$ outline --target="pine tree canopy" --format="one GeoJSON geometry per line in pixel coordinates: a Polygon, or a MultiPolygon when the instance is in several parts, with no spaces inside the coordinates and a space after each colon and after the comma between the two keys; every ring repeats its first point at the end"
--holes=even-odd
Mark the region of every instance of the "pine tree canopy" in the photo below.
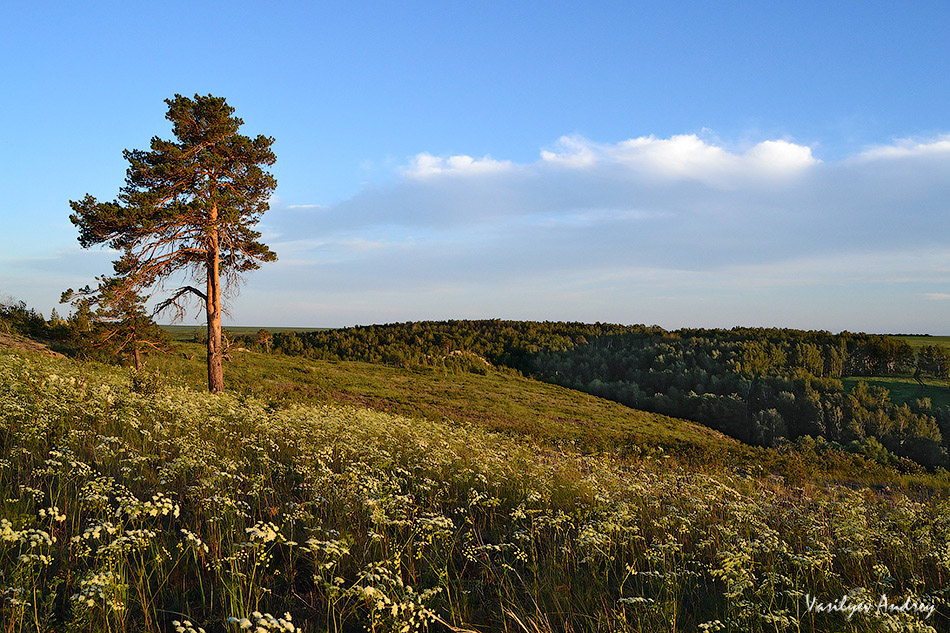
{"type": "Polygon", "coordinates": [[[90,195],[70,203],[74,213],[69,218],[80,230],[79,242],[85,247],[101,244],[132,254],[118,272],[133,273],[145,286],[181,270],[203,269],[213,245],[213,236],[219,237],[221,271],[229,275],[258,268],[260,262],[276,260],[276,255],[259,240],[261,234],[253,229],[267,208],[270,195],[276,187],[276,179],[261,167],[273,165],[277,159],[271,149],[274,139],[260,135],[253,139],[237,133],[243,122],[223,98],[196,95],[194,99],[178,95],[165,101],[169,106],[166,118],[172,122],[175,141],[152,138],[149,151],[127,150],[122,153],[129,164],[125,184],[115,202],[99,202],[90,195]]]}

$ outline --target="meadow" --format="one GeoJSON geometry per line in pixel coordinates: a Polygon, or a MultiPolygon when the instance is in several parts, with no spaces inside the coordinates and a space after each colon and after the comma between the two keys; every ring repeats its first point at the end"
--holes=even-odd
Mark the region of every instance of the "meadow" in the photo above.
{"type": "Polygon", "coordinates": [[[906,342],[912,347],[916,349],[927,346],[938,346],[950,349],[950,336],[897,335],[892,335],[892,338],[906,342]]]}
{"type": "MultiPolygon", "coordinates": [[[[733,445],[737,442],[705,426],[685,420],[634,409],[577,391],[527,378],[513,371],[451,372],[419,367],[410,368],[355,361],[317,361],[282,355],[234,351],[228,364],[228,387],[262,399],[274,406],[285,406],[292,403],[353,405],[411,417],[447,422],[462,422],[517,436],[527,436],[552,443],[565,442],[581,448],[620,447],[627,443],[672,446],[699,442],[704,450],[733,445]]],[[[175,348],[180,352],[154,358],[162,373],[178,384],[200,391],[206,378],[201,360],[202,348],[198,344],[178,343],[175,348]]]]}
{"type": "MultiPolygon", "coordinates": [[[[936,380],[924,378],[919,381],[909,376],[897,376],[893,377],[864,377],[860,380],[888,389],[892,401],[911,404],[918,399],[929,398],[935,407],[950,407],[950,391],[946,380],[936,380]]],[[[892,338],[906,342],[915,350],[928,346],[937,346],[950,349],[950,337],[944,336],[919,336],[897,335],[892,338]]],[[[853,379],[844,379],[845,387],[849,389],[853,388],[860,381],[853,379]]]]}
{"type": "MultiPolygon", "coordinates": [[[[932,469],[950,467],[950,415],[946,385],[950,372],[950,351],[934,337],[915,337],[915,345],[895,336],[767,328],[693,329],[666,331],[657,326],[567,322],[530,322],[493,319],[413,322],[323,330],[231,335],[232,348],[317,361],[363,362],[395,368],[439,371],[455,375],[511,372],[625,405],[631,409],[691,420],[747,444],[774,447],[816,437],[858,452],[878,454],[882,445],[893,461],[908,459],[932,469]]],[[[520,418],[514,427],[526,425],[520,418]]]]}
{"type": "MultiPolygon", "coordinates": [[[[449,415],[430,420],[354,406],[241,388],[237,361],[231,363],[232,392],[215,397],[191,388],[183,355],[158,372],[130,377],[126,369],[26,352],[0,351],[0,404],[2,408],[0,486],[4,501],[0,541],[4,631],[403,631],[934,631],[947,629],[946,581],[950,568],[950,507],[944,494],[922,487],[904,490],[814,479],[795,483],[762,467],[739,468],[726,458],[694,464],[663,451],[663,438],[621,436],[597,446],[531,432],[514,433],[449,415]],[[878,605],[883,594],[895,605],[922,605],[937,610],[828,610],[829,604],[878,605]]],[[[680,443],[713,447],[720,439],[683,430],[680,443]]],[[[268,374],[247,355],[247,377],[268,374]]],[[[298,358],[295,369],[302,375],[316,371],[298,358]]]]}

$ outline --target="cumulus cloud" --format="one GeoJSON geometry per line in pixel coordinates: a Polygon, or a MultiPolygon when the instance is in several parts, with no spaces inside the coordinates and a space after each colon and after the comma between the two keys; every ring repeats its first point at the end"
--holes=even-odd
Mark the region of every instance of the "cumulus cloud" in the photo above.
{"type": "Polygon", "coordinates": [[[744,158],[754,169],[760,172],[785,175],[797,175],[803,170],[815,165],[821,162],[812,155],[811,147],[799,145],[782,140],[760,142],[745,153],[744,158]]]}
{"type": "Polygon", "coordinates": [[[950,167],[950,152],[926,154],[929,169],[902,169],[901,154],[880,150],[878,159],[821,163],[808,147],[783,140],[767,140],[738,153],[687,134],[664,139],[641,137],[613,144],[600,144],[566,136],[533,163],[517,164],[488,158],[416,156],[406,169],[404,180],[387,187],[368,187],[352,198],[316,214],[299,212],[274,223],[279,233],[296,237],[344,235],[374,241],[392,234],[431,233],[433,245],[453,234],[477,234],[487,248],[500,245],[537,257],[554,249],[580,264],[590,258],[683,265],[698,268],[827,252],[842,252],[941,243],[950,238],[944,219],[950,197],[950,180],[943,176],[950,167]]]}
{"type": "Polygon", "coordinates": [[[867,161],[906,158],[937,155],[950,155],[950,136],[944,136],[935,140],[925,141],[920,141],[909,139],[902,139],[893,144],[873,147],[858,155],[858,159],[867,161]]]}
{"type": "Polygon", "coordinates": [[[614,144],[597,144],[580,137],[561,137],[553,149],[541,151],[541,162],[569,169],[591,169],[597,167],[621,166],[646,175],[661,178],[695,180],[715,185],[733,184],[736,179],[795,176],[820,162],[812,154],[811,148],[783,140],[764,141],[741,153],[734,153],[691,134],[673,136],[667,139],[646,136],[630,139],[614,144]]]}
{"type": "Polygon", "coordinates": [[[545,162],[570,168],[581,168],[590,167],[601,160],[603,152],[582,137],[570,136],[562,136],[558,141],[554,150],[541,150],[541,159],[545,162]]]}
{"type": "Polygon", "coordinates": [[[432,176],[450,174],[481,174],[510,169],[513,165],[508,161],[495,161],[488,156],[478,159],[465,155],[458,155],[446,157],[439,157],[423,152],[415,156],[403,170],[406,175],[413,178],[424,178],[432,176]]]}

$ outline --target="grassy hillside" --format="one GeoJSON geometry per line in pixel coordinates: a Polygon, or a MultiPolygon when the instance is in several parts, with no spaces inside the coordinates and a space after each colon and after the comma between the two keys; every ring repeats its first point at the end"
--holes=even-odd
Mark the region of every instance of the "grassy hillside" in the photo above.
{"type": "MultiPolygon", "coordinates": [[[[233,353],[226,367],[226,385],[234,392],[251,395],[277,409],[299,404],[350,405],[465,427],[473,426],[551,447],[627,455],[663,453],[664,457],[700,468],[728,465],[740,470],[780,475],[795,483],[859,482],[863,485],[900,487],[909,491],[922,488],[950,490],[950,478],[930,476],[923,468],[905,460],[898,463],[872,455],[834,450],[832,443],[799,443],[779,451],[748,446],[695,422],[635,409],[576,390],[534,380],[509,371],[490,371],[483,375],[467,372],[453,373],[427,368],[403,368],[363,362],[325,361],[241,351],[233,353]]],[[[202,345],[179,343],[174,353],[153,357],[149,363],[161,373],[167,383],[201,391],[207,387],[202,345]]]]}
{"type": "MultiPolygon", "coordinates": [[[[261,397],[279,406],[292,402],[350,404],[369,407],[380,411],[433,420],[472,423],[490,430],[537,438],[548,442],[567,441],[590,449],[620,447],[631,444],[644,444],[673,446],[684,443],[712,447],[731,445],[735,442],[719,433],[692,422],[637,410],[573,390],[525,378],[514,372],[448,373],[422,368],[409,369],[368,363],[317,361],[280,355],[270,355],[243,351],[233,353],[226,372],[227,388],[261,397]]],[[[153,363],[162,373],[183,385],[200,390],[207,381],[201,345],[180,344],[178,353],[155,357],[153,363]]]]}
{"type": "MultiPolygon", "coordinates": [[[[7,631],[334,631],[834,631],[933,630],[946,626],[945,579],[950,567],[950,506],[941,498],[829,485],[791,486],[780,478],[737,470],[728,462],[696,469],[678,460],[609,452],[590,454],[565,444],[489,431],[484,425],[406,417],[350,406],[280,402],[239,392],[213,396],[181,386],[148,394],[132,391],[126,370],[21,352],[0,351],[0,493],[4,500],[0,542],[3,601],[0,625],[7,631]],[[854,602],[890,599],[939,606],[936,613],[847,614],[808,611],[805,593],[829,603],[848,593],[854,602]]],[[[232,386],[261,374],[278,381],[294,368],[249,357],[231,364],[232,386]]],[[[187,382],[197,368],[183,358],[163,368],[187,382]]],[[[332,375],[329,366],[295,368],[301,376],[332,375]]],[[[378,374],[376,389],[402,375],[378,374]]],[[[338,372],[359,374],[360,365],[340,365],[338,372]]]]}
{"type": "Polygon", "coordinates": [[[419,321],[415,322],[232,338],[237,347],[313,360],[367,362],[398,367],[484,374],[487,366],[510,369],[539,380],[609,399],[636,409],[695,421],[749,444],[777,447],[815,437],[875,454],[890,452],[895,460],[908,459],[930,468],[950,468],[950,409],[913,398],[906,407],[889,399],[883,388],[862,386],[847,393],[840,379],[869,376],[897,378],[914,375],[945,380],[950,374],[950,350],[932,345],[915,349],[907,342],[890,336],[767,328],[693,329],[666,331],[656,326],[494,320],[419,321]]]}

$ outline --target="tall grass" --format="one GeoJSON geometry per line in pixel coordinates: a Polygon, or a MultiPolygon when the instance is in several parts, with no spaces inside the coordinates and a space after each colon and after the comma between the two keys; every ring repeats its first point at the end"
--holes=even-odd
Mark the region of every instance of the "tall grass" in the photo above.
{"type": "Polygon", "coordinates": [[[21,354],[0,353],[0,493],[4,502],[0,530],[0,624],[4,631],[335,631],[688,631],[935,630],[947,627],[946,580],[950,571],[950,504],[941,499],[911,499],[897,492],[831,486],[795,488],[773,478],[738,475],[728,466],[700,472],[659,456],[623,457],[616,453],[586,454],[467,427],[343,407],[291,406],[280,410],[241,394],[212,396],[176,388],[145,396],[128,389],[128,377],[116,370],[21,354]],[[908,612],[845,613],[808,611],[808,596],[828,603],[848,594],[851,600],[911,599],[939,608],[931,618],[908,612]]]}

